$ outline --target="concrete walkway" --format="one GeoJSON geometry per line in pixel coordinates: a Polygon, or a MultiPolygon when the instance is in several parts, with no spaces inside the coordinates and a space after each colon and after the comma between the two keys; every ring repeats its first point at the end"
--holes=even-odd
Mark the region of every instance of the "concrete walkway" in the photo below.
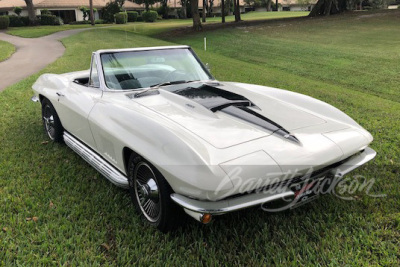
{"type": "Polygon", "coordinates": [[[10,35],[0,32],[0,40],[8,42],[12,44],[16,47],[16,52],[7,60],[0,62],[0,92],[9,86],[39,71],[63,55],[65,48],[59,40],[82,31],[92,29],[90,28],[86,28],[82,29],[77,29],[58,32],[50,35],[38,38],[24,38],[10,35]]]}

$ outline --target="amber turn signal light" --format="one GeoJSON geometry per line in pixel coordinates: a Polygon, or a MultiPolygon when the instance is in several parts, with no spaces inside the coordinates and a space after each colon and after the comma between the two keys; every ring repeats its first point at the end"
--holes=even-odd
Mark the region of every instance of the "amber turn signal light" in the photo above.
{"type": "Polygon", "coordinates": [[[203,214],[200,219],[201,223],[205,224],[209,224],[207,223],[211,222],[212,218],[212,216],[213,215],[209,214],[205,213],[207,214],[203,214]]]}

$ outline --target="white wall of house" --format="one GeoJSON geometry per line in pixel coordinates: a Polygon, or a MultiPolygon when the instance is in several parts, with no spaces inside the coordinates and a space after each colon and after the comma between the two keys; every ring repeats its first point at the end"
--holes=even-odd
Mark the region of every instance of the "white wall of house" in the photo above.
{"type": "Polygon", "coordinates": [[[290,6],[290,11],[308,11],[309,6],[303,6],[294,5],[290,6]]]}
{"type": "MultiPolygon", "coordinates": [[[[22,16],[28,16],[28,11],[26,10],[22,10],[21,14],[19,15],[22,16]]],[[[8,14],[11,15],[16,15],[13,11],[9,11],[8,14]]]]}
{"type": "MultiPolygon", "coordinates": [[[[75,11],[76,19],[77,21],[81,21],[85,20],[83,18],[83,12],[78,9],[74,9],[75,11]]],[[[94,15],[95,20],[98,19],[99,19],[99,13],[97,12],[95,12],[94,15]]],[[[86,19],[88,20],[89,18],[87,17],[86,19]]],[[[66,10],[68,9],[64,9],[62,10],[66,10]]]]}
{"type": "MultiPolygon", "coordinates": [[[[74,10],[77,22],[78,21],[83,21],[83,12],[76,8],[48,8],[47,10],[51,11],[52,10],[74,10]]],[[[28,16],[28,11],[23,9],[20,15],[23,16],[28,16]]],[[[35,9],[36,15],[40,15],[42,9],[35,9]]],[[[97,12],[96,11],[94,15],[95,19],[99,19],[99,13],[97,12]]],[[[8,14],[11,15],[16,15],[13,11],[9,11],[8,14]]]]}
{"type": "MultiPolygon", "coordinates": [[[[267,12],[267,11],[266,7],[258,7],[254,9],[256,10],[254,11],[259,12],[267,12]]],[[[282,11],[282,7],[279,6],[278,11],[282,11]]]]}
{"type": "MultiPolygon", "coordinates": [[[[85,20],[83,18],[83,12],[78,9],[73,9],[75,10],[76,18],[77,21],[81,21],[85,20]]],[[[98,19],[99,19],[99,13],[97,12],[95,12],[94,15],[95,20],[98,19]]],[[[88,20],[89,18],[87,17],[86,19],[88,20]]],[[[68,9],[63,9],[66,10],[68,9]]]]}
{"type": "MultiPolygon", "coordinates": [[[[221,14],[222,10],[221,12],[221,7],[219,6],[214,6],[212,10],[213,12],[213,13],[217,14],[221,14]]],[[[241,6],[243,7],[240,7],[240,13],[245,13],[245,7],[241,6]]]]}

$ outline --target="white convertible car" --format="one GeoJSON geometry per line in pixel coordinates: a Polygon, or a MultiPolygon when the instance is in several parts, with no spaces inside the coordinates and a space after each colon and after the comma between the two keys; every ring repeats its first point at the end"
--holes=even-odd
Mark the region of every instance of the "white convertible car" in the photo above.
{"type": "Polygon", "coordinates": [[[343,112],[325,103],[307,96],[292,92],[258,85],[216,81],[189,46],[161,47],[106,50],[93,52],[90,70],[61,74],[43,74],[33,85],[35,96],[31,99],[41,103],[44,127],[48,137],[56,142],[64,142],[114,184],[121,187],[129,188],[134,205],[148,222],[162,231],[170,231],[182,218],[179,214],[183,211],[202,223],[209,223],[214,216],[258,205],[267,206],[279,200],[289,201],[287,207],[296,207],[313,199],[318,195],[311,185],[329,178],[339,178],[375,157],[375,151],[368,147],[373,139],[369,133],[343,112]]]}

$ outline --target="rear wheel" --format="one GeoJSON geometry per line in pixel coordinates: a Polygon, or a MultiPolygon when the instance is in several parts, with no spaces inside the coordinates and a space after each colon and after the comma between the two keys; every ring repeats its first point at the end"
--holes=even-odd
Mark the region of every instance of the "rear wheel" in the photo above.
{"type": "Polygon", "coordinates": [[[53,106],[49,100],[45,98],[42,102],[42,117],[44,128],[45,131],[49,138],[55,142],[62,143],[63,141],[63,134],[64,130],[62,126],[61,122],[53,106]]]}
{"type": "Polygon", "coordinates": [[[128,167],[128,172],[129,188],[131,197],[136,209],[148,223],[163,232],[167,232],[174,229],[178,226],[178,221],[179,214],[183,211],[171,200],[170,196],[173,191],[165,179],[158,170],[149,163],[140,157],[135,155],[131,155],[128,167]]]}

